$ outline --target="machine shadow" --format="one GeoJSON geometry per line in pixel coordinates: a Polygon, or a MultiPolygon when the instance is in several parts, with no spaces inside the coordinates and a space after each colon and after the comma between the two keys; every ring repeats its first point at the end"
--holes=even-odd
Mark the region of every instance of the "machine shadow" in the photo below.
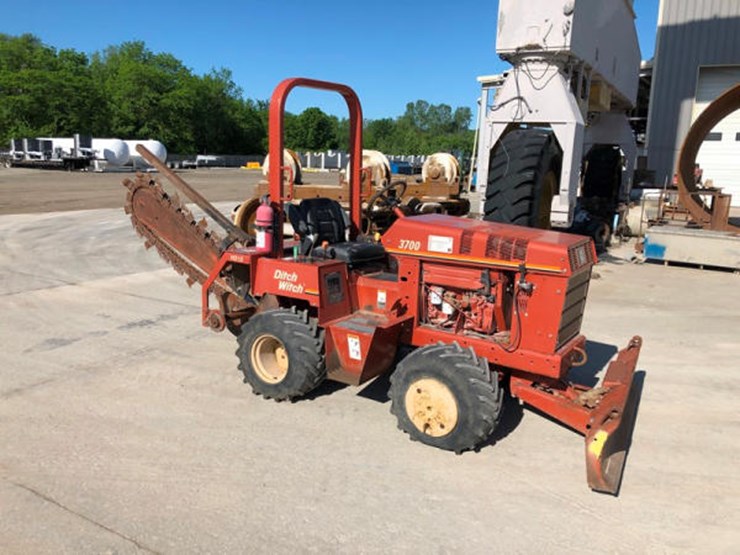
{"type": "MultiPolygon", "coordinates": [[[[595,341],[587,340],[586,345],[586,350],[588,357],[587,361],[583,366],[571,368],[567,378],[569,381],[578,383],[591,388],[595,387],[599,380],[598,374],[605,369],[609,362],[619,350],[616,346],[595,341]]],[[[553,423],[568,429],[571,429],[568,426],[551,416],[530,405],[526,405],[528,410],[548,420],[553,423]]]]}
{"type": "Polygon", "coordinates": [[[382,404],[387,403],[390,399],[388,393],[390,386],[390,376],[395,369],[395,365],[391,369],[373,380],[365,387],[357,393],[357,396],[372,400],[382,404]]]}
{"type": "MultiPolygon", "coordinates": [[[[607,263],[617,265],[622,265],[630,263],[629,261],[621,257],[615,256],[606,251],[601,253],[598,255],[599,263],[607,263]]],[[[594,268],[594,270],[598,270],[599,266],[598,263],[594,268]]]]}
{"type": "Polygon", "coordinates": [[[395,360],[389,369],[385,372],[372,380],[356,394],[358,396],[372,400],[382,404],[386,403],[391,400],[388,394],[390,386],[390,377],[400,362],[409,354],[414,351],[413,347],[405,345],[400,345],[395,360]]]}
{"type": "MultiPolygon", "coordinates": [[[[616,346],[594,341],[586,340],[586,351],[588,355],[588,361],[582,366],[571,369],[568,378],[593,388],[599,381],[598,374],[603,370],[618,351],[616,346]]],[[[524,406],[511,396],[507,387],[504,396],[504,406],[501,420],[490,438],[479,446],[478,450],[490,446],[504,439],[517,428],[524,416],[524,406]]],[[[638,396],[641,395],[644,372],[641,372],[642,376],[635,375],[632,393],[638,396]]],[[[542,412],[526,404],[528,410],[541,416],[560,426],[565,426],[561,422],[542,412]]]]}
{"type": "MultiPolygon", "coordinates": [[[[593,388],[599,381],[598,374],[603,370],[618,351],[616,346],[596,341],[586,340],[587,361],[583,366],[571,368],[568,379],[593,388]]],[[[524,406],[511,396],[508,387],[504,387],[502,418],[490,438],[476,448],[476,452],[493,445],[504,439],[518,427],[524,416],[524,406]]],[[[357,396],[383,404],[389,402],[390,377],[402,356],[400,356],[398,361],[386,372],[371,381],[358,392],[357,396]]],[[[637,371],[634,376],[631,396],[635,397],[634,418],[629,428],[624,430],[626,450],[628,454],[640,401],[645,375],[645,371],[637,371]]],[[[300,400],[312,400],[332,394],[347,387],[348,385],[326,379],[321,385],[300,400]]],[[[541,411],[527,405],[527,409],[563,427],[563,424],[541,411]]]]}
{"type": "Polygon", "coordinates": [[[523,419],[524,412],[523,407],[516,399],[511,396],[507,386],[504,390],[502,414],[499,422],[492,435],[475,450],[477,452],[484,448],[494,445],[505,438],[515,430],[523,419]]]}
{"type": "Polygon", "coordinates": [[[312,401],[321,397],[328,396],[340,390],[344,389],[349,386],[343,383],[327,379],[325,379],[320,385],[302,397],[293,399],[292,402],[312,401]]]}
{"type": "Polygon", "coordinates": [[[602,371],[618,351],[616,346],[595,341],[587,340],[586,345],[587,360],[585,364],[581,366],[572,368],[568,376],[570,380],[584,385],[590,387],[594,387],[599,381],[597,374],[602,371]]]}

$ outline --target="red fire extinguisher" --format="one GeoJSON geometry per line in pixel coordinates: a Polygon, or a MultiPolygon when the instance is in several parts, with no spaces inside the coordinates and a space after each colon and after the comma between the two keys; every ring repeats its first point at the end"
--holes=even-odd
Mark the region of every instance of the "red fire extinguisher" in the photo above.
{"type": "Polygon", "coordinates": [[[269,195],[264,195],[261,199],[261,203],[256,212],[255,228],[256,232],[256,250],[259,252],[271,252],[273,244],[273,227],[274,211],[270,203],[269,195]]]}

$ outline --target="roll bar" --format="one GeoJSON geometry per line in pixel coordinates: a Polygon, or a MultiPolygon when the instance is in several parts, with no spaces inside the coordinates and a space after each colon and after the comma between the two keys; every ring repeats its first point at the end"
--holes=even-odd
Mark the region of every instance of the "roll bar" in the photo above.
{"type": "Polygon", "coordinates": [[[283,245],[282,228],[285,220],[283,184],[284,115],[286,101],[289,94],[296,86],[336,92],[343,96],[348,106],[350,121],[350,173],[349,177],[351,216],[350,238],[354,239],[361,228],[361,190],[360,175],[362,155],[362,111],[358,97],[352,88],[342,84],[305,78],[289,78],[284,80],[274,89],[269,106],[269,154],[272,161],[268,177],[271,203],[276,215],[276,228],[274,236],[272,256],[283,257],[283,245]]]}

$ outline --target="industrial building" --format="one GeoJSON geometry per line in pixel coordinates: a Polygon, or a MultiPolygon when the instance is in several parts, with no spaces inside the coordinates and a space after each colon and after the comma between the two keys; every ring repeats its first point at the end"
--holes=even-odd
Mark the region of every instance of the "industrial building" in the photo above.
{"type": "MultiPolygon", "coordinates": [[[[691,125],[705,107],[731,86],[740,82],[740,2],[736,0],[660,0],[658,24],[649,108],[646,145],[649,169],[654,170],[656,184],[671,183],[682,142],[691,125]]],[[[697,158],[704,174],[704,178],[733,196],[732,206],[740,206],[740,173],[736,170],[740,153],[740,111],[736,111],[719,124],[706,138],[697,158]]]]}

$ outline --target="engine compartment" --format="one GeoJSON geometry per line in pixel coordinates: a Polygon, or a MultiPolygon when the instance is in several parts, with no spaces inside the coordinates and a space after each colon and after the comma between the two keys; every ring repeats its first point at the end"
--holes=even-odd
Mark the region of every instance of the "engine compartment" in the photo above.
{"type": "Polygon", "coordinates": [[[514,292],[513,275],[500,271],[462,268],[430,263],[424,263],[422,270],[422,323],[456,333],[463,333],[467,332],[489,336],[510,329],[510,309],[514,292]]]}

